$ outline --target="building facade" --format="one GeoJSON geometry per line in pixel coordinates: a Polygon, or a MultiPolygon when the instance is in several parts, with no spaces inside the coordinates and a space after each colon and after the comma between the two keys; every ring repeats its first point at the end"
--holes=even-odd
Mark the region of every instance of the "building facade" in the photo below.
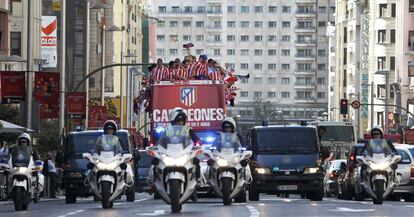
{"type": "Polygon", "coordinates": [[[229,115],[240,115],[241,119],[247,122],[256,122],[260,120],[276,118],[275,114],[283,114],[283,119],[303,119],[320,117],[327,113],[328,95],[328,38],[326,34],[326,29],[330,21],[334,20],[333,15],[335,8],[334,1],[329,0],[265,1],[260,2],[248,0],[239,1],[233,0],[226,1],[216,0],[196,1],[192,0],[180,1],[175,0],[169,1],[153,0],[150,4],[152,16],[159,18],[155,35],[156,39],[154,60],[158,57],[165,61],[169,61],[187,54],[182,45],[190,42],[194,44],[192,51],[193,55],[207,54],[209,58],[216,60],[223,66],[233,67],[241,74],[250,74],[250,79],[245,79],[240,82],[236,108],[229,108],[229,115]]]}
{"type": "Polygon", "coordinates": [[[8,55],[9,42],[8,37],[8,27],[9,3],[10,5],[9,0],[0,0],[0,55],[6,56],[7,55],[8,55]]]}

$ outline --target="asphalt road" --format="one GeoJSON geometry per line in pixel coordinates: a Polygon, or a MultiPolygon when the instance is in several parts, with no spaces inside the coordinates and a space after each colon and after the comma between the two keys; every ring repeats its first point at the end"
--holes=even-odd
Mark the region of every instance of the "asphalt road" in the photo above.
{"type": "Polygon", "coordinates": [[[226,217],[235,216],[240,217],[279,216],[283,217],[288,216],[373,216],[411,216],[414,211],[414,203],[387,201],[382,205],[373,205],[371,201],[358,202],[354,201],[346,201],[329,198],[325,198],[320,202],[312,202],[308,200],[293,196],[287,199],[269,195],[262,195],[260,201],[237,204],[230,206],[223,206],[220,199],[212,199],[202,198],[196,203],[191,202],[184,205],[182,213],[176,214],[171,214],[169,205],[160,200],[154,200],[150,196],[143,194],[137,194],[137,198],[135,202],[131,203],[127,203],[124,198],[117,201],[112,209],[102,210],[100,202],[94,202],[92,198],[82,199],[78,200],[77,204],[65,204],[64,199],[62,198],[41,201],[37,204],[31,203],[27,211],[15,212],[12,202],[0,202],[0,216],[5,217],[22,216],[45,217],[73,217],[88,216],[109,217],[126,216],[130,217],[135,216],[160,216],[217,217],[226,217]]]}

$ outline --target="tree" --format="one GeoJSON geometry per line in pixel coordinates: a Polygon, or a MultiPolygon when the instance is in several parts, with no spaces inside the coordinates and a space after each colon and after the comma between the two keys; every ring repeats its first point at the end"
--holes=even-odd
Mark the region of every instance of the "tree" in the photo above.
{"type": "Polygon", "coordinates": [[[60,142],[59,133],[58,121],[54,119],[45,119],[40,122],[40,132],[35,135],[35,136],[37,140],[37,147],[36,147],[39,152],[44,154],[53,150],[57,150],[60,142]]]}

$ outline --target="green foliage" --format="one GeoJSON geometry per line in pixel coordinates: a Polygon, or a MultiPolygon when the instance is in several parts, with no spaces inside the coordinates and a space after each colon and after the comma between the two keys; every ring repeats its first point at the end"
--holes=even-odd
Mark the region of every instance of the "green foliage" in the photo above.
{"type": "Polygon", "coordinates": [[[54,151],[57,150],[60,142],[59,133],[58,120],[55,120],[48,119],[44,120],[41,120],[40,127],[40,131],[39,133],[34,135],[35,136],[37,141],[37,145],[36,149],[37,149],[39,153],[44,154],[50,151],[54,151]]]}

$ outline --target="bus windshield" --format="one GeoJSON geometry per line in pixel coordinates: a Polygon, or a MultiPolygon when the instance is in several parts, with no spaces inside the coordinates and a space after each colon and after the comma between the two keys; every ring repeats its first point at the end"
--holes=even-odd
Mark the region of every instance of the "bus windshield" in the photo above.
{"type": "Polygon", "coordinates": [[[326,128],[326,132],[325,133],[322,137],[321,140],[324,141],[335,141],[350,142],[354,141],[354,135],[353,126],[323,126],[326,128]]]}

